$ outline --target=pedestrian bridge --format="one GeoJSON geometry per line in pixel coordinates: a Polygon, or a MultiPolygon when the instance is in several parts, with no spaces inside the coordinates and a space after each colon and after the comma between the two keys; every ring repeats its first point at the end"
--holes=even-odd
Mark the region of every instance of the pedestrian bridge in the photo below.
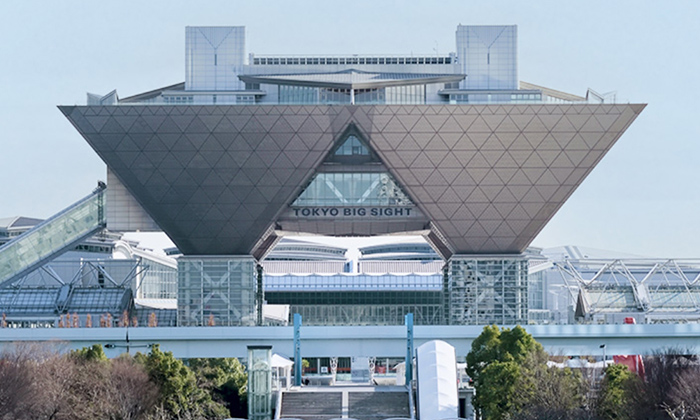
{"type": "MultiPolygon", "coordinates": [[[[165,351],[172,351],[177,358],[208,357],[247,357],[247,345],[271,345],[273,352],[294,355],[293,326],[283,327],[166,327],[92,328],[0,329],[0,349],[4,350],[18,342],[47,342],[62,352],[102,343],[109,358],[123,353],[147,352],[150,346],[157,343],[165,351]]],[[[644,324],[638,325],[616,324],[612,325],[533,325],[524,327],[550,354],[569,355],[613,355],[648,354],[663,348],[676,347],[700,351],[700,324],[644,324]]],[[[347,357],[351,356],[406,357],[406,326],[302,326],[300,330],[301,338],[301,354],[305,357],[347,357]]],[[[435,339],[443,340],[456,347],[458,356],[465,356],[470,349],[472,341],[481,333],[483,326],[414,326],[414,347],[435,339]]]]}

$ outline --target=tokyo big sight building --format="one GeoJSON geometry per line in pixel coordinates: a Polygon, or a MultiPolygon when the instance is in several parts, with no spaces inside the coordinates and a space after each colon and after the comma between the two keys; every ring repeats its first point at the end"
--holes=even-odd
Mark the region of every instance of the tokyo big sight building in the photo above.
{"type": "Polygon", "coordinates": [[[459,26],[456,32],[456,51],[447,55],[245,55],[245,27],[186,27],[185,82],[128,97],[88,95],[87,106],[60,106],[61,110],[108,166],[106,224],[111,231],[164,230],[183,254],[178,260],[177,325],[249,325],[261,323],[263,303],[289,304],[313,323],[371,324],[390,319],[400,323],[406,313],[415,313],[417,324],[514,324],[528,321],[528,245],[646,106],[614,103],[590,91],[585,98],[522,82],[517,77],[517,26],[459,26]],[[278,293],[264,293],[266,278],[262,263],[282,237],[298,233],[336,236],[421,235],[444,262],[443,274],[426,279],[419,276],[384,276],[373,285],[371,279],[326,282],[310,275],[278,293]]]}

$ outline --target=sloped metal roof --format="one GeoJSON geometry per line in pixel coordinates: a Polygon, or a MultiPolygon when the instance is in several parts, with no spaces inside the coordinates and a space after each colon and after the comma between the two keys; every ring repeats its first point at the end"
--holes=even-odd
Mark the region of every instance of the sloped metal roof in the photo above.
{"type": "Polygon", "coordinates": [[[65,287],[23,288],[6,288],[0,289],[0,311],[10,318],[29,316],[55,316],[61,313],[76,313],[81,315],[110,313],[114,315],[118,315],[131,306],[132,298],[131,290],[127,288],[89,288],[75,287],[70,290],[66,285],[65,287]]]}

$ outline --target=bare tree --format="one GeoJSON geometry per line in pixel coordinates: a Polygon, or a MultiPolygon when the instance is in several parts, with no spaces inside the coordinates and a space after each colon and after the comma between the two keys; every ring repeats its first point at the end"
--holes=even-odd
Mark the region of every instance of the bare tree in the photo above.
{"type": "MultiPolygon", "coordinates": [[[[690,349],[685,349],[677,348],[667,348],[656,352],[652,355],[644,358],[645,370],[645,382],[640,384],[634,392],[635,398],[634,405],[634,417],[652,420],[666,420],[672,418],[669,412],[677,408],[671,396],[676,388],[681,382],[681,377],[686,371],[693,370],[697,362],[697,358],[690,349]]],[[[682,405],[687,405],[687,402],[682,405]]]]}
{"type": "Polygon", "coordinates": [[[110,360],[85,360],[78,357],[64,356],[63,362],[72,366],[74,374],[68,384],[68,408],[69,418],[73,420],[108,419],[112,405],[111,401],[113,397],[110,393],[109,385],[110,371],[110,360]]]}
{"type": "Polygon", "coordinates": [[[31,410],[33,414],[32,418],[39,420],[44,419],[65,419],[70,418],[70,387],[76,375],[75,366],[71,363],[67,363],[64,356],[54,355],[47,358],[36,360],[34,361],[32,374],[33,384],[33,392],[35,396],[31,410]]]}
{"type": "Polygon", "coordinates": [[[32,388],[31,368],[26,358],[21,358],[9,357],[4,354],[0,360],[0,419],[18,419],[30,403],[29,399],[33,397],[32,388]]]}
{"type": "Polygon", "coordinates": [[[154,413],[159,394],[157,386],[151,381],[143,366],[137,363],[131,357],[121,357],[112,361],[110,376],[110,390],[112,405],[112,418],[122,420],[132,420],[144,418],[147,414],[154,413]]]}
{"type": "Polygon", "coordinates": [[[193,373],[169,354],[165,355],[164,365],[157,364],[155,368],[165,380],[162,385],[155,382],[144,364],[129,356],[124,356],[114,360],[107,359],[101,347],[97,345],[87,348],[62,354],[48,345],[18,345],[14,350],[0,354],[0,420],[81,420],[86,419],[134,420],[141,419],[161,420],[174,418],[180,420],[195,420],[225,417],[228,413],[225,407],[211,400],[211,391],[198,387],[193,373]],[[169,392],[182,404],[182,408],[173,414],[171,407],[163,406],[163,387],[168,387],[169,392]],[[179,383],[184,386],[172,388],[179,383]]]}
{"type": "Polygon", "coordinates": [[[150,414],[147,418],[149,420],[171,420],[171,416],[170,415],[164,407],[163,404],[158,404],[155,408],[154,412],[150,414]]]}
{"type": "Polygon", "coordinates": [[[696,365],[689,366],[682,372],[678,376],[674,386],[668,393],[668,401],[664,403],[664,407],[667,414],[674,420],[696,420],[700,419],[700,368],[696,365]]]}

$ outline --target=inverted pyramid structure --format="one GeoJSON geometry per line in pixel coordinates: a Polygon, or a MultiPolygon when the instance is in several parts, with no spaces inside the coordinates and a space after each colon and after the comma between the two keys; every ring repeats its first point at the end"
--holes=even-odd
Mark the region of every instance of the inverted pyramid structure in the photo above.
{"type": "MultiPolygon", "coordinates": [[[[442,242],[442,254],[521,253],[644,108],[642,104],[521,104],[515,105],[320,105],[198,106],[170,105],[94,106],[61,106],[61,110],[144,209],[186,255],[252,255],[270,233],[281,229],[281,221],[330,153],[369,153],[378,159],[401,190],[405,192],[420,215],[392,228],[409,230],[426,229],[442,242]],[[358,139],[338,143],[352,125],[359,135],[358,139]]],[[[352,232],[353,224],[343,226],[343,234],[379,234],[357,224],[361,232],[352,232]]]]}

